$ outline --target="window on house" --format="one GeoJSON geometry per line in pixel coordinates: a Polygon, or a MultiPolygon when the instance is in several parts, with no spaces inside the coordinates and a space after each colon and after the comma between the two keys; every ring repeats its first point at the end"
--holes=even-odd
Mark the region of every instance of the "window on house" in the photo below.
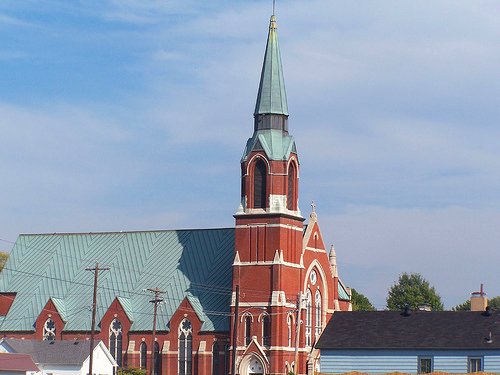
{"type": "Polygon", "coordinates": [[[252,316],[250,315],[246,315],[244,318],[244,331],[245,345],[249,345],[251,341],[251,330],[252,316]]]}
{"type": "Polygon", "coordinates": [[[119,320],[115,318],[110,324],[109,333],[109,345],[110,351],[113,357],[117,363],[119,367],[122,367],[122,325],[119,320]]]}
{"type": "Polygon", "coordinates": [[[147,346],[146,342],[143,341],[140,346],[140,368],[143,369],[147,369],[147,346]]]}
{"type": "Polygon", "coordinates": [[[318,289],[315,294],[315,340],[319,340],[318,339],[321,334],[322,330],[322,313],[321,308],[322,310],[321,301],[321,295],[318,289]]]}
{"type": "Polygon", "coordinates": [[[287,206],[288,210],[294,210],[295,206],[295,202],[296,198],[295,193],[295,188],[296,172],[295,167],[293,163],[290,163],[289,167],[288,178],[288,185],[287,202],[287,206]]]}
{"type": "Polygon", "coordinates": [[[192,326],[190,320],[184,319],[181,323],[179,329],[179,341],[178,374],[181,375],[192,375],[192,326]]]}
{"type": "Polygon", "coordinates": [[[255,163],[254,172],[254,208],[266,208],[266,192],[267,186],[266,182],[267,174],[267,169],[265,163],[260,159],[255,163]]]}
{"type": "Polygon", "coordinates": [[[215,342],[212,348],[212,375],[219,375],[220,371],[219,370],[219,346],[217,342],[215,342]]]}
{"type": "Polygon", "coordinates": [[[468,362],[468,372],[473,373],[471,372],[476,372],[483,371],[483,361],[481,357],[469,357],[468,362]]]}
{"type": "Polygon", "coordinates": [[[433,372],[433,362],[432,357],[419,357],[418,360],[418,373],[420,374],[424,374],[433,372]]]}
{"type": "Polygon", "coordinates": [[[312,340],[312,303],[311,292],[308,288],[306,295],[306,319],[305,330],[306,346],[311,346],[312,340]]]}
{"type": "Polygon", "coordinates": [[[51,341],[56,339],[56,329],[55,322],[50,318],[49,318],[45,321],[43,329],[43,340],[46,340],[51,341]]]}
{"type": "Polygon", "coordinates": [[[271,323],[269,315],[264,315],[262,319],[263,340],[263,345],[267,347],[269,347],[271,343],[271,323]]]}

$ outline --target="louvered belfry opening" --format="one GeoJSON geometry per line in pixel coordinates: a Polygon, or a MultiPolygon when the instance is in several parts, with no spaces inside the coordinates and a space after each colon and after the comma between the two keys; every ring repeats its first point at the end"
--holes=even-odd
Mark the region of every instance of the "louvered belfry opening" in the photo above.
{"type": "Polygon", "coordinates": [[[266,182],[267,174],[267,169],[265,163],[260,159],[255,163],[254,174],[254,208],[259,208],[266,209],[266,202],[267,180],[266,182]]]}
{"type": "Polygon", "coordinates": [[[296,197],[295,190],[296,171],[295,167],[293,163],[292,162],[289,166],[288,177],[288,182],[287,203],[287,209],[290,210],[294,210],[295,208],[296,197]]]}

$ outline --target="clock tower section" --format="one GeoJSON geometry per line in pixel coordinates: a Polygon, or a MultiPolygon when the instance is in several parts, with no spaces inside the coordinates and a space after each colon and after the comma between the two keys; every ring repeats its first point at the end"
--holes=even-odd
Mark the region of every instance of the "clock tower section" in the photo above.
{"type": "Polygon", "coordinates": [[[300,165],[294,138],[289,134],[288,120],[289,116],[278,40],[276,19],[274,14],[271,19],[255,109],[253,135],[247,142],[241,161],[241,202],[236,213],[235,250],[233,269],[233,285],[232,316],[237,318],[237,325],[232,321],[232,341],[236,338],[236,374],[252,373],[250,369],[262,366],[264,373],[283,373],[287,368],[292,371],[295,359],[304,355],[300,344],[295,343],[295,316],[298,294],[302,289],[304,270],[302,258],[303,248],[304,219],[301,214],[298,203],[300,165]],[[238,299],[238,312],[234,311],[238,299]]]}

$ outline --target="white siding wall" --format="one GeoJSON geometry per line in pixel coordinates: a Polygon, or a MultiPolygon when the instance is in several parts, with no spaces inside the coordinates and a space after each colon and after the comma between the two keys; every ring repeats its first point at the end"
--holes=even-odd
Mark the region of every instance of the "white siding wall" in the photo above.
{"type": "Polygon", "coordinates": [[[500,372],[500,353],[496,355],[494,355],[488,356],[484,358],[484,371],[489,372],[500,372]]]}
{"type": "Polygon", "coordinates": [[[460,351],[452,350],[448,351],[444,350],[434,351],[400,350],[321,350],[321,371],[325,373],[335,374],[353,371],[365,372],[375,374],[391,372],[396,372],[417,373],[418,369],[418,356],[428,356],[433,357],[434,371],[439,371],[455,373],[466,373],[468,369],[468,356],[478,356],[484,358],[484,371],[495,372],[500,372],[500,351],[460,351]]]}

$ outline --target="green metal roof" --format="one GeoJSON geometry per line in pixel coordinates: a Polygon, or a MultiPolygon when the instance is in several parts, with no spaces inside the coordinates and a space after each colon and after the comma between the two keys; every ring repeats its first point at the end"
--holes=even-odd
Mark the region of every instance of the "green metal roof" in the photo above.
{"type": "Polygon", "coordinates": [[[280,130],[272,129],[268,129],[264,130],[257,130],[247,142],[243,156],[242,161],[246,160],[246,159],[252,151],[264,151],[269,160],[288,160],[291,152],[297,153],[295,142],[292,136],[280,130]]]}
{"type": "Polygon", "coordinates": [[[231,279],[234,244],[234,228],[222,229],[184,230],[110,233],[20,235],[0,276],[1,292],[17,292],[15,300],[6,317],[0,317],[0,331],[33,330],[35,321],[50,297],[66,322],[65,331],[90,331],[93,282],[93,273],[84,269],[94,266],[96,262],[111,269],[99,273],[97,322],[101,318],[116,297],[133,323],[131,329],[137,331],[149,331],[152,326],[152,295],[143,289],[158,288],[166,292],[163,296],[165,302],[158,306],[158,330],[168,330],[169,320],[183,299],[187,296],[203,323],[202,331],[229,331],[228,317],[231,292],[231,279]]]}
{"type": "Polygon", "coordinates": [[[340,280],[338,282],[338,291],[339,299],[348,301],[351,299],[344,286],[340,280]]]}
{"type": "Polygon", "coordinates": [[[261,75],[260,82],[254,115],[263,114],[279,114],[288,115],[288,110],[280,52],[278,42],[276,19],[273,14],[270,20],[269,32],[267,42],[261,75]]]}

